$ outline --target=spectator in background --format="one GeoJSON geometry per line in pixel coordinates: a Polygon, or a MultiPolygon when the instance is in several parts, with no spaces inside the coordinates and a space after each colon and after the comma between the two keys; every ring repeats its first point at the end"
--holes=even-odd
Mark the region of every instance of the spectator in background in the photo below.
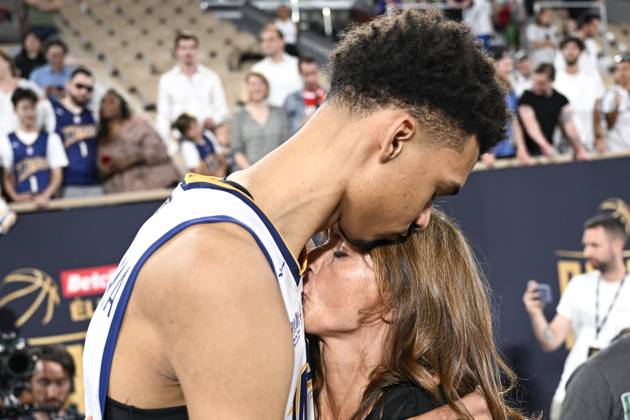
{"type": "Polygon", "coordinates": [[[198,63],[198,55],[199,41],[196,35],[181,31],[176,37],[174,43],[175,53],[178,63],[174,68],[161,76],[159,83],[156,125],[159,133],[167,144],[168,151],[171,155],[177,150],[177,144],[172,142],[170,132],[171,125],[180,114],[187,113],[193,115],[204,129],[215,131],[219,139],[227,142],[227,128],[224,124],[229,116],[228,109],[222,82],[216,72],[198,63]]]}
{"type": "Polygon", "coordinates": [[[202,130],[195,118],[187,114],[181,114],[173,124],[173,128],[179,132],[181,145],[180,148],[187,170],[204,175],[223,177],[227,175],[228,165],[228,161],[221,146],[210,132],[206,130],[202,130]]]}
{"type": "Polygon", "coordinates": [[[531,89],[532,83],[532,62],[528,55],[523,50],[516,53],[514,58],[516,63],[514,72],[513,73],[513,85],[516,96],[520,98],[525,90],[531,89]]]}
{"type": "MultiPolygon", "coordinates": [[[[594,270],[571,278],[556,309],[556,314],[550,323],[543,312],[544,304],[539,294],[539,284],[534,281],[529,281],[523,297],[524,305],[531,322],[533,332],[543,351],[553,352],[562,346],[571,333],[575,340],[570,352],[567,357],[559,384],[553,397],[550,416],[551,420],[559,420],[566,391],[565,387],[568,380],[576,368],[602,349],[606,348],[621,329],[630,327],[630,287],[630,277],[627,272],[623,256],[624,245],[628,236],[626,229],[627,222],[621,214],[605,212],[586,221],[582,238],[584,257],[594,270]]],[[[588,419],[600,420],[601,416],[588,419]]]]}
{"type": "Polygon", "coordinates": [[[630,376],[627,371],[630,364],[630,328],[622,330],[612,341],[612,345],[578,367],[567,383],[566,397],[563,402],[560,420],[614,420],[630,418],[630,376]]]}
{"type": "MultiPolygon", "coordinates": [[[[554,87],[557,91],[567,97],[571,105],[573,120],[583,145],[590,152],[594,151],[596,146],[601,149],[603,143],[603,139],[600,121],[599,102],[604,92],[604,87],[599,73],[581,69],[579,58],[584,51],[584,44],[578,37],[564,39],[560,45],[565,64],[562,69],[557,71],[554,87]]],[[[567,148],[565,144],[560,144],[561,151],[567,148]]]]}
{"type": "MultiPolygon", "coordinates": [[[[483,163],[491,167],[494,163],[495,159],[502,159],[518,157],[521,162],[528,163],[529,159],[525,145],[522,130],[515,117],[508,124],[506,128],[507,137],[496,145],[492,150],[482,156],[483,163]]],[[[497,48],[490,51],[494,59],[496,72],[497,76],[506,90],[506,104],[508,111],[514,115],[517,113],[518,100],[515,93],[510,79],[513,69],[513,60],[508,51],[501,48],[497,48]]]]}
{"type": "Polygon", "coordinates": [[[285,114],[282,109],[272,105],[267,102],[269,94],[269,83],[263,75],[258,73],[249,73],[246,77],[248,99],[244,106],[236,112],[231,123],[230,141],[235,162],[237,168],[242,169],[249,167],[280,145],[289,137],[289,125],[285,114]]]}
{"type": "MultiPolygon", "coordinates": [[[[579,38],[583,43],[583,52],[580,56],[578,64],[582,70],[591,73],[599,73],[599,61],[598,57],[600,53],[600,49],[595,39],[599,31],[600,25],[600,20],[599,16],[590,12],[585,12],[578,20],[578,28],[576,34],[570,34],[567,38],[579,38]]],[[[557,72],[565,69],[566,63],[561,50],[556,55],[554,62],[557,72]]]]}
{"type": "Polygon", "coordinates": [[[615,68],[615,85],[608,90],[603,96],[601,108],[605,118],[608,130],[608,137],[606,142],[600,146],[599,151],[608,151],[613,152],[630,151],[630,55],[626,55],[619,58],[615,68]]]}
{"type": "Polygon", "coordinates": [[[63,95],[65,85],[73,71],[72,67],[66,65],[66,58],[68,51],[67,45],[61,39],[49,39],[44,46],[44,54],[46,58],[47,64],[33,70],[29,79],[36,83],[45,92],[47,96],[53,96],[58,97],[63,95]]]}
{"type": "Polygon", "coordinates": [[[20,420],[36,420],[71,419],[81,420],[85,418],[73,407],[67,407],[69,396],[74,390],[74,383],[76,368],[72,357],[62,345],[51,345],[37,348],[34,352],[36,360],[34,369],[30,381],[30,386],[33,396],[33,402],[35,406],[46,406],[59,410],[53,413],[38,411],[32,415],[20,418],[20,420]]]}
{"type": "Polygon", "coordinates": [[[492,22],[493,12],[493,4],[487,0],[464,0],[461,2],[463,10],[463,21],[468,24],[476,38],[480,41],[483,48],[487,50],[490,46],[490,41],[494,31],[492,22]]]}
{"type": "Polygon", "coordinates": [[[587,71],[599,72],[599,61],[600,49],[598,44],[595,39],[600,31],[601,21],[599,15],[589,12],[587,12],[580,16],[578,20],[578,27],[577,36],[584,42],[585,50],[581,58],[582,62],[581,64],[587,71]]]}
{"type": "Polygon", "coordinates": [[[11,100],[11,96],[18,87],[32,90],[41,98],[42,92],[33,82],[17,77],[14,63],[9,55],[0,49],[0,135],[13,131],[18,127],[18,119],[14,111],[14,107],[11,100]]]}
{"type": "Polygon", "coordinates": [[[103,189],[107,193],[150,190],[170,187],[178,181],[179,175],[167,152],[165,144],[157,133],[145,119],[137,115],[132,115],[129,106],[122,96],[110,88],[103,97],[100,104],[97,159],[98,167],[103,180],[103,189]]]}
{"type": "Polygon", "coordinates": [[[278,29],[282,33],[285,45],[285,52],[295,57],[299,57],[299,52],[297,46],[298,29],[296,24],[292,20],[290,10],[286,5],[280,5],[276,11],[276,17],[274,24],[278,29]]]}
{"type": "Polygon", "coordinates": [[[16,67],[19,71],[20,77],[27,79],[29,78],[31,73],[35,68],[40,67],[46,64],[46,59],[42,51],[42,44],[40,39],[36,33],[32,31],[28,31],[24,36],[21,50],[15,58],[16,67]]]}
{"type": "Polygon", "coordinates": [[[288,95],[302,88],[302,82],[298,70],[298,60],[284,52],[284,47],[283,34],[278,28],[273,25],[268,25],[261,31],[261,48],[266,57],[252,67],[253,71],[263,75],[267,80],[269,84],[269,96],[268,101],[270,105],[277,107],[282,107],[288,95]]]}
{"type": "Polygon", "coordinates": [[[24,13],[26,17],[26,27],[37,34],[39,38],[45,40],[52,36],[56,35],[59,31],[55,22],[55,15],[61,10],[62,4],[62,0],[23,0],[23,2],[25,9],[24,13]]]}
{"type": "Polygon", "coordinates": [[[526,90],[518,101],[518,117],[523,131],[527,153],[526,157],[543,155],[552,156],[556,153],[552,145],[553,135],[556,127],[560,126],[574,148],[576,159],[581,160],[587,159],[588,155],[580,141],[578,133],[572,120],[572,112],[567,98],[552,88],[555,77],[555,71],[553,65],[545,63],[538,66],[533,75],[531,90],[526,90]]]}
{"type": "Polygon", "coordinates": [[[24,202],[31,201],[41,207],[45,206],[48,202],[58,191],[62,183],[62,168],[67,166],[68,162],[62,142],[57,133],[49,133],[38,128],[37,122],[36,107],[39,97],[30,89],[16,88],[11,98],[17,116],[19,120],[19,125],[16,130],[0,137],[0,164],[4,169],[4,189],[11,200],[15,202],[24,202]]]}
{"type": "Polygon", "coordinates": [[[51,97],[46,103],[46,111],[45,126],[49,132],[56,132],[62,138],[69,164],[64,171],[64,180],[62,194],[64,198],[98,195],[102,194],[102,188],[99,184],[98,170],[96,165],[97,131],[96,119],[88,107],[94,88],[94,79],[91,72],[87,68],[79,67],[71,73],[70,77],[65,87],[65,95],[59,100],[51,97]]]}
{"type": "Polygon", "coordinates": [[[298,62],[299,73],[303,81],[304,88],[288,96],[284,104],[284,110],[287,115],[289,122],[291,135],[298,131],[301,126],[310,118],[324,101],[326,96],[326,91],[320,84],[320,72],[319,65],[315,59],[310,57],[301,57],[298,62]]]}
{"type": "Polygon", "coordinates": [[[557,28],[551,22],[551,10],[546,8],[541,8],[536,16],[536,20],[528,25],[526,31],[526,38],[529,50],[529,56],[531,59],[534,68],[543,63],[553,63],[558,42],[556,36],[557,28]]]}

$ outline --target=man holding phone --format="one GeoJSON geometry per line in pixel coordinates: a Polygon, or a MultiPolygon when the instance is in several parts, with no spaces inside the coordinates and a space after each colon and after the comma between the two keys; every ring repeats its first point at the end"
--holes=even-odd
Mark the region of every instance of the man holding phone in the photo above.
{"type": "Polygon", "coordinates": [[[560,382],[553,398],[551,410],[551,420],[559,419],[567,381],[575,369],[598,351],[608,346],[613,337],[623,328],[630,326],[630,306],[626,304],[630,299],[630,280],[623,259],[623,250],[630,228],[630,222],[617,212],[599,214],[585,222],[583,238],[584,257],[595,270],[572,278],[562,296],[557,308],[557,314],[551,322],[547,321],[543,312],[546,301],[551,301],[550,291],[547,285],[542,285],[530,280],[523,297],[524,304],[532,323],[533,331],[543,350],[549,352],[558,349],[570,334],[574,334],[575,342],[566,360],[560,382]]]}

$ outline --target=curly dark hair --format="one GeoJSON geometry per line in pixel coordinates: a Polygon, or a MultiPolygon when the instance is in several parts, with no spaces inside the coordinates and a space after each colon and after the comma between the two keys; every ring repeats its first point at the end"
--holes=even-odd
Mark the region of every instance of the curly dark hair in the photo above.
{"type": "Polygon", "coordinates": [[[505,129],[509,116],[505,106],[504,91],[497,80],[492,62],[482,51],[469,30],[465,25],[448,20],[436,11],[409,10],[390,16],[382,16],[366,24],[353,28],[331,54],[331,84],[329,99],[347,106],[351,111],[362,113],[393,105],[405,109],[420,121],[450,147],[461,150],[470,135],[476,135],[482,154],[505,137],[505,129]]]}

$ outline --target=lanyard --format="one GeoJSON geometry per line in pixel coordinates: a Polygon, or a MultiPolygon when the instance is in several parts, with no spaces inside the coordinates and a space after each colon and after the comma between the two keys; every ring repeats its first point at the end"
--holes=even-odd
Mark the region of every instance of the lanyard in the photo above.
{"type": "Polygon", "coordinates": [[[616,292],[604,317],[600,325],[599,320],[599,292],[601,280],[601,273],[598,278],[596,291],[595,310],[595,326],[596,330],[595,339],[597,340],[600,332],[604,326],[606,322],[619,295],[625,281],[625,275],[622,279],[616,292]]]}

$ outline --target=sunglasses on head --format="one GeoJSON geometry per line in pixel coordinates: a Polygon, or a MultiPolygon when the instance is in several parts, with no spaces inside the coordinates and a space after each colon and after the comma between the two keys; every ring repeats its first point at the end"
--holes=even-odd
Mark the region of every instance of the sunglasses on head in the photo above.
{"type": "Polygon", "coordinates": [[[76,83],[75,86],[77,89],[86,90],[89,92],[93,92],[94,87],[90,85],[86,85],[81,83],[76,83]]]}

